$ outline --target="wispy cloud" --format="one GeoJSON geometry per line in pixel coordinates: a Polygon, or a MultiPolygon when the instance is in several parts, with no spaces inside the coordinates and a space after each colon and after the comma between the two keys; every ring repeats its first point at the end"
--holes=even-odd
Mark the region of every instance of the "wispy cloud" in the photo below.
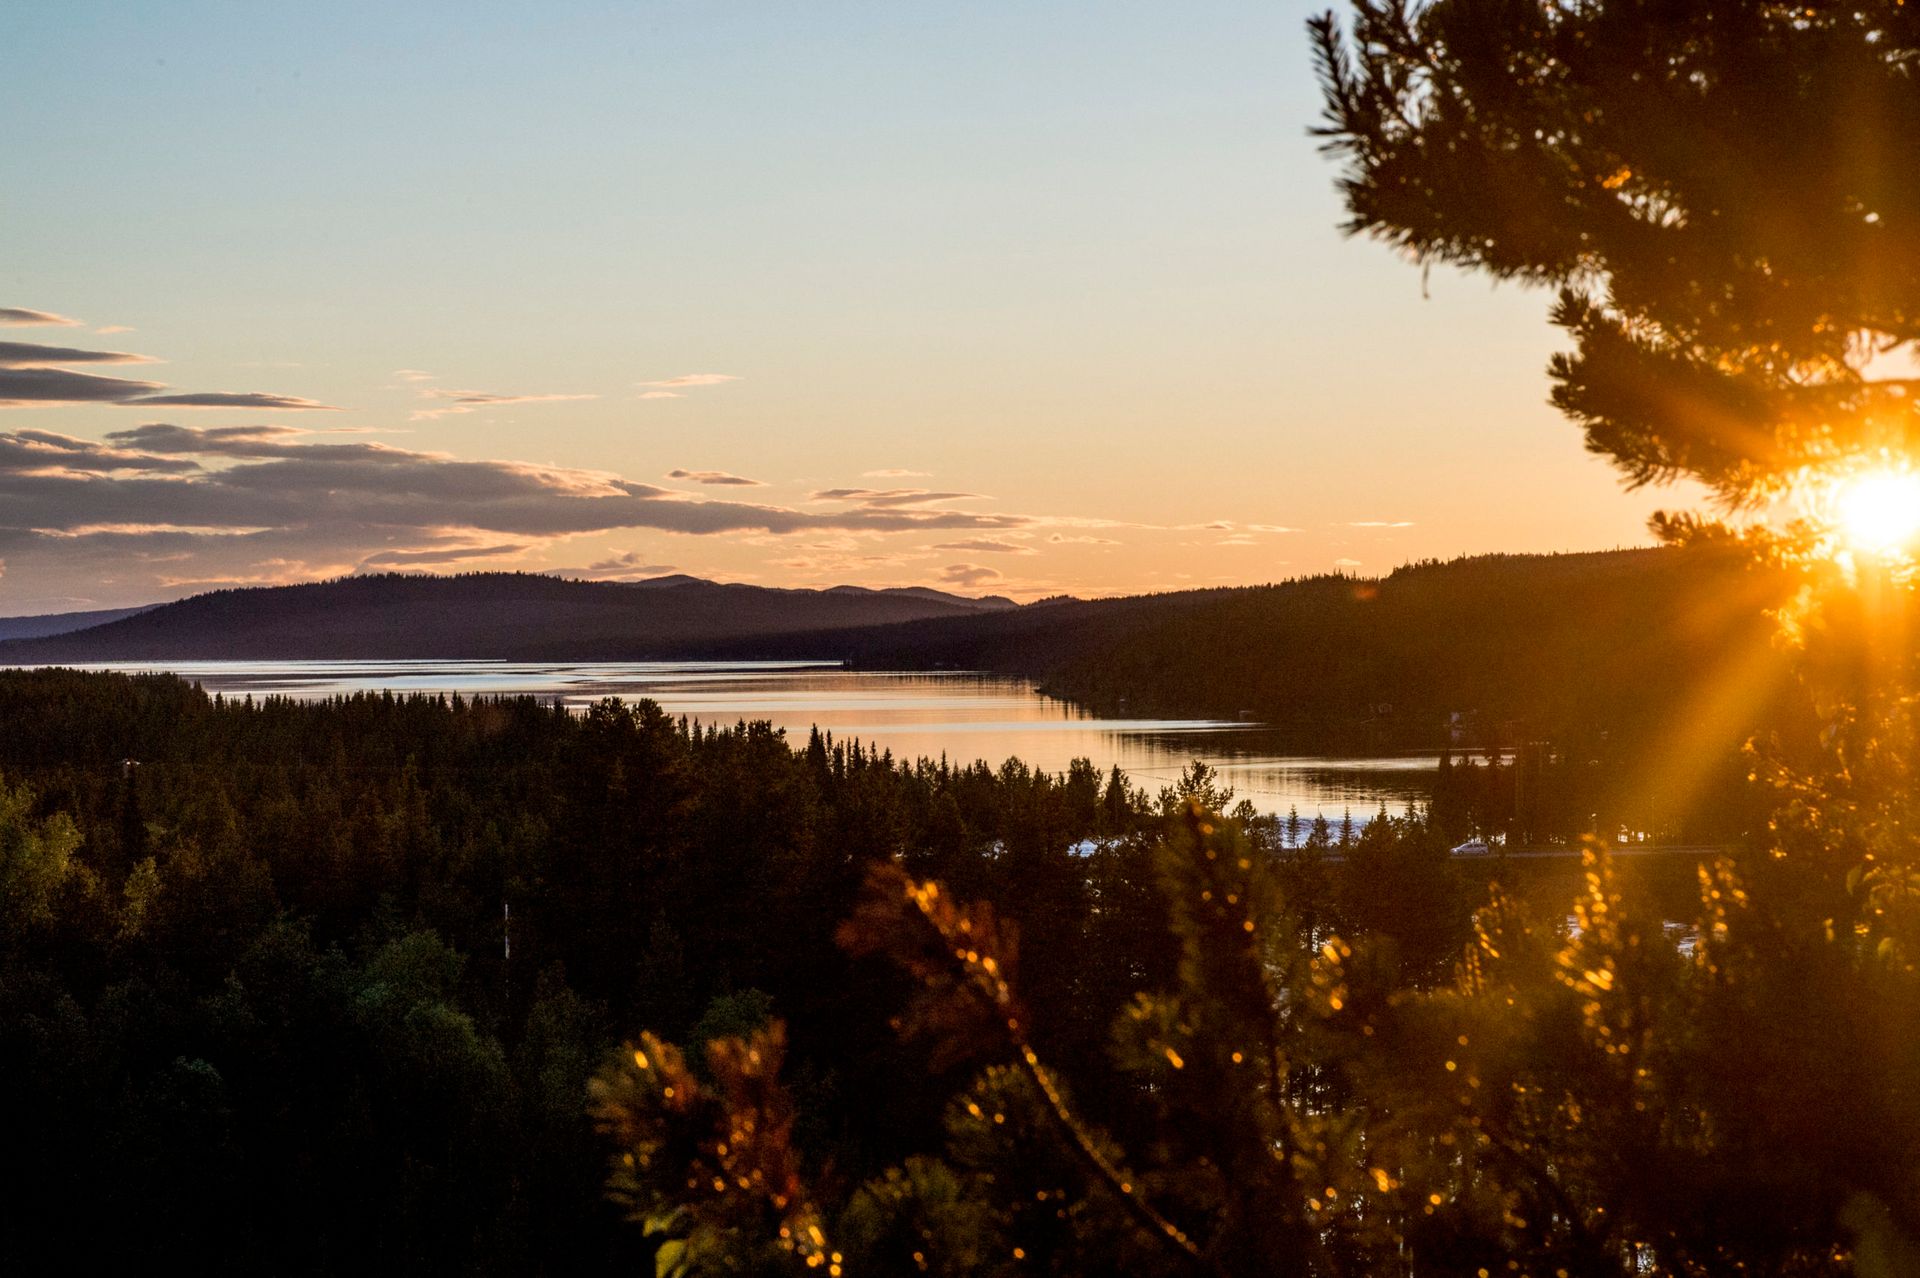
{"type": "MultiPolygon", "coordinates": [[[[186,413],[89,438],[47,430],[0,430],[0,559],[6,563],[5,598],[66,596],[82,581],[93,596],[128,602],[213,585],[277,582],[384,569],[421,569],[502,561],[565,562],[552,552],[573,538],[664,534],[746,541],[816,558],[819,570],[926,580],[930,569],[952,587],[995,583],[1025,590],[977,560],[1031,555],[1049,532],[1065,538],[1112,522],[980,508],[983,494],[879,483],[821,490],[790,504],[759,500],[762,481],[728,471],[679,467],[657,484],[615,473],[396,446],[362,426],[320,431],[268,413],[334,408],[315,399],[263,390],[200,390],[129,375],[156,361],[131,351],[0,341],[0,406],[71,405],[250,411],[237,425],[197,426],[186,413]]],[[[402,369],[391,379],[424,415],[593,398],[586,394],[517,394],[446,388],[423,369],[402,369]]],[[[594,562],[580,574],[604,578],[658,576],[675,570],[658,551],[630,550],[594,562]]],[[[640,390],[678,396],[739,379],[727,374],[688,374],[644,384],[640,390]]],[[[0,313],[0,324],[66,325],[66,317],[16,309],[0,313]]]]}
{"type": "Polygon", "coordinates": [[[766,485],[761,481],[719,470],[698,470],[676,469],[667,473],[666,478],[694,482],[702,485],[760,487],[766,485]]]}
{"type": "Polygon", "coordinates": [[[136,331],[133,327],[127,325],[114,324],[98,327],[92,330],[95,335],[110,335],[128,333],[136,331]]]}
{"type": "Polygon", "coordinates": [[[965,563],[947,565],[940,573],[938,579],[945,584],[973,587],[1000,579],[1002,575],[998,570],[987,566],[965,563]]]}
{"type": "Polygon", "coordinates": [[[0,340],[0,367],[24,367],[68,365],[84,363],[125,364],[148,364],[160,362],[152,357],[128,352],[85,349],[0,340]]]}
{"type": "Polygon", "coordinates": [[[922,505],[958,500],[982,500],[984,495],[964,492],[946,492],[921,489],[900,488],[883,490],[864,488],[835,488],[816,491],[810,495],[810,500],[818,502],[849,502],[872,508],[885,508],[922,505]]]}
{"type": "Polygon", "coordinates": [[[1048,541],[1052,544],[1078,544],[1112,546],[1121,544],[1118,540],[1084,535],[1067,535],[1055,533],[1049,536],[1048,541]]]}
{"type": "MultiPolygon", "coordinates": [[[[293,426],[206,428],[167,423],[152,423],[111,434],[107,445],[68,440],[67,449],[91,454],[114,453],[120,461],[163,458],[214,458],[244,463],[205,471],[165,490],[97,489],[94,494],[122,505],[132,500],[196,508],[191,521],[170,510],[167,523],[219,524],[210,514],[227,507],[234,522],[248,525],[365,517],[414,526],[467,526],[526,536],[556,536],[639,526],[692,534],[756,531],[780,534],[821,530],[876,533],[935,530],[1001,530],[1022,527],[1029,516],[881,507],[819,512],[726,500],[689,500],[677,490],[626,480],[615,474],[505,461],[472,461],[370,441],[314,442],[293,426]]],[[[8,469],[0,471],[0,494],[36,504],[45,496],[8,469]]],[[[30,526],[60,528],[80,517],[82,490],[70,512],[49,503],[30,526]]],[[[58,449],[60,440],[43,432],[0,432],[0,443],[58,449]]],[[[0,519],[21,512],[0,502],[0,519]]],[[[46,470],[46,458],[36,452],[33,469],[46,470]]],[[[83,522],[102,522],[96,513],[83,522]]]]}
{"type": "Polygon", "coordinates": [[[432,420],[451,415],[462,415],[493,407],[535,403],[590,400],[600,398],[596,393],[579,393],[508,394],[467,390],[425,389],[419,392],[425,398],[446,402],[440,407],[419,409],[410,414],[410,420],[432,420]]]}
{"type": "Polygon", "coordinates": [[[862,478],[909,478],[930,477],[933,472],[899,468],[886,468],[862,472],[862,478]]]}
{"type": "Polygon", "coordinates": [[[963,552],[1000,553],[1022,555],[1029,555],[1037,553],[1032,547],[1005,540],[992,538],[974,538],[936,544],[930,549],[963,552]]]}
{"type": "Polygon", "coordinates": [[[553,575],[599,580],[641,579],[666,575],[677,571],[676,566],[669,563],[653,562],[641,551],[623,551],[596,562],[585,568],[555,570],[553,575]]]}
{"type": "Polygon", "coordinates": [[[304,410],[341,411],[338,407],[307,398],[259,392],[199,392],[195,393],[144,396],[121,402],[131,406],[167,406],[193,408],[242,408],[266,410],[304,410]]]}
{"type": "MultiPolygon", "coordinates": [[[[148,355],[17,342],[0,342],[0,407],[23,407],[68,404],[158,405],[194,408],[242,408],[260,410],[330,410],[336,407],[307,398],[263,392],[189,392],[157,393],[167,390],[166,384],[76,371],[64,366],[78,364],[145,364],[158,362],[148,355]]],[[[12,321],[46,323],[52,320],[12,321]]],[[[15,312],[43,316],[43,312],[15,312]]]]}
{"type": "Polygon", "coordinates": [[[82,326],[84,321],[49,312],[20,307],[0,307],[0,325],[15,326],[51,326],[74,327],[82,326]]]}
{"type": "Polygon", "coordinates": [[[160,456],[142,448],[93,441],[42,430],[0,431],[0,474],[101,476],[122,472],[175,473],[198,470],[198,463],[186,458],[160,456]]]}
{"type": "Polygon", "coordinates": [[[1348,521],[1342,526],[1357,528],[1405,528],[1415,526],[1413,521],[1360,520],[1362,521],[1348,521]]]}
{"type": "Polygon", "coordinates": [[[706,387],[742,380],[736,375],[713,373],[690,373],[667,378],[635,382],[636,388],[672,391],[706,387]]]}
{"type": "Polygon", "coordinates": [[[1277,535],[1297,533],[1304,530],[1295,527],[1273,524],[1255,523],[1242,525],[1231,520],[1218,519],[1205,522],[1171,525],[1171,531],[1223,532],[1236,535],[1255,534],[1277,535]]]}
{"type": "Polygon", "coordinates": [[[496,559],[513,557],[523,553],[531,547],[526,543],[508,543],[498,545],[381,552],[363,558],[359,566],[363,569],[374,569],[391,567],[425,567],[464,562],[479,559],[496,559]]]}
{"type": "Polygon", "coordinates": [[[261,424],[223,427],[191,427],[165,423],[152,423],[108,433],[107,438],[117,447],[152,454],[257,459],[298,455],[320,446],[293,442],[319,434],[352,434],[364,432],[350,428],[321,432],[290,426],[261,424]]]}
{"type": "Polygon", "coordinates": [[[165,389],[163,383],[109,377],[57,368],[24,367],[20,368],[0,368],[0,407],[20,407],[51,404],[124,403],[165,389]]]}

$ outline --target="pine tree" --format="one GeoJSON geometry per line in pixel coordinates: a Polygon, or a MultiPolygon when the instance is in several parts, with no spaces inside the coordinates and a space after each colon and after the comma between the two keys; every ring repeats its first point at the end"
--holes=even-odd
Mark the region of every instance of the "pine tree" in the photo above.
{"type": "Polygon", "coordinates": [[[1331,13],[1312,22],[1327,112],[1321,135],[1340,160],[1349,231],[1383,240],[1417,259],[1560,288],[1553,318],[1574,344],[1551,362],[1554,401],[1634,484],[1696,478],[1729,503],[1762,500],[1802,471],[1889,451],[1910,457],[1920,436],[1910,379],[1875,374],[1874,360],[1920,339],[1920,80],[1910,72],[1920,49],[1920,12],[1900,0],[1765,4],[1742,0],[1548,0],[1356,0],[1350,34],[1331,13]]]}
{"type": "MultiPolygon", "coordinates": [[[[1901,1076],[1920,1047],[1920,724],[1916,724],[1913,548],[1856,555],[1827,529],[1818,501],[1858,474],[1913,472],[1920,430],[1914,379],[1885,372],[1920,341],[1919,11],[1900,0],[1794,4],[1643,0],[1356,0],[1350,32],[1332,14],[1314,21],[1330,149],[1341,159],[1349,228],[1431,261],[1560,289],[1552,317],[1574,344],[1550,363],[1554,402],[1633,484],[1697,479],[1726,506],[1758,508],[1789,492],[1812,499],[1802,519],[1741,534],[1757,558],[1798,570],[1806,589],[1782,618],[1820,734],[1820,751],[1759,740],[1748,766],[1779,798],[1758,845],[1703,868],[1693,969],[1681,980],[1646,963],[1651,925],[1626,907],[1603,855],[1591,863],[1578,936],[1559,955],[1561,981],[1577,994],[1586,1047],[1567,1045],[1542,1096],[1569,1088],[1615,1099],[1581,1109],[1583,1131],[1536,1129],[1518,1144],[1571,1143],[1563,1168],[1585,1165],[1582,1189],[1613,1199],[1607,1215],[1562,1206],[1597,1249],[1628,1235],[1657,1268],[1674,1271],[1912,1272],[1920,1253],[1920,1198],[1907,1174],[1920,1134],[1901,1076]],[[1676,1213],[1631,1202],[1632,1186],[1652,1178],[1695,1197],[1694,1217],[1738,1222],[1702,1235],[1676,1213]],[[1796,1166],[1787,1178],[1698,1176],[1707,1149],[1718,1166],[1796,1166]]],[[[1462,989],[1492,994],[1484,975],[1545,949],[1497,909],[1482,918],[1483,944],[1462,989]]],[[[1678,539],[1719,540],[1723,531],[1692,516],[1661,517],[1655,529],[1678,539]]],[[[1528,1001],[1507,987],[1493,1011],[1528,1001]]]]}

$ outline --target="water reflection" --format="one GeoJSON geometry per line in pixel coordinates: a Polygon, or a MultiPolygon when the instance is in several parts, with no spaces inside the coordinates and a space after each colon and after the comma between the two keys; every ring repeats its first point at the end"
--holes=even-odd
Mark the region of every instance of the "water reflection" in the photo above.
{"type": "Polygon", "coordinates": [[[696,663],[692,662],[540,663],[495,661],[305,661],[263,662],[108,663],[99,668],[132,672],[166,669],[226,695],[321,697],[376,691],[538,696],[578,708],[605,697],[652,698],[672,714],[706,724],[768,719],[800,744],[814,725],[839,740],[860,739],[890,751],[896,758],[945,757],[959,764],[983,759],[996,766],[1011,757],[1048,772],[1062,772],[1076,757],[1088,757],[1103,771],[1117,763],[1137,784],[1155,792],[1197,757],[1219,768],[1226,783],[1264,812],[1341,820],[1349,809],[1358,822],[1385,803],[1396,811],[1427,796],[1435,769],[1432,756],[1324,757],[1283,753],[1274,734],[1238,721],[1103,718],[1040,693],[1026,680],[964,672],[858,672],[801,662],[696,663]]]}

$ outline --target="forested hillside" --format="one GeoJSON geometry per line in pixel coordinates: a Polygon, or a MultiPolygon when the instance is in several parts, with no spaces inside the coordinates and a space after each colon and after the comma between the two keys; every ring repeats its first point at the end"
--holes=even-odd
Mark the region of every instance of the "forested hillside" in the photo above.
{"type": "Polygon", "coordinates": [[[1606,735],[1637,738],[1696,726],[1729,747],[1760,722],[1775,721],[1790,678],[1766,611],[1791,597],[1788,580],[1722,550],[1653,549],[1552,556],[1490,556],[1408,566],[1380,580],[1327,575],[1268,586],[1025,607],[1013,612],[733,645],[727,651],[765,655],[836,655],[870,668],[941,666],[1018,673],[1039,679],[1049,691],[1104,711],[1141,715],[1247,717],[1270,723],[1317,750],[1345,746],[1439,748],[1458,719],[1462,743],[1475,746],[1537,737],[1589,743],[1606,735]],[[1744,699],[1730,704],[1721,693],[1733,670],[1744,699]]]}

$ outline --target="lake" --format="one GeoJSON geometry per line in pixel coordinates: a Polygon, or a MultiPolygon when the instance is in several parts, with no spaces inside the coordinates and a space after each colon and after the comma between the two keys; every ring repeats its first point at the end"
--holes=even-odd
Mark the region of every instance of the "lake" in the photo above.
{"type": "Polygon", "coordinates": [[[1049,772],[1062,772],[1074,758],[1090,758],[1103,772],[1116,764],[1138,785],[1154,793],[1196,758],[1219,768],[1224,782],[1264,812],[1340,819],[1349,808],[1359,822],[1385,802],[1395,812],[1427,797],[1437,764],[1434,756],[1326,757],[1281,753],[1273,733],[1240,721],[1104,718],[1039,692],[1028,680],[963,672],[869,672],[801,662],[677,662],[547,663],[430,661],[351,661],[107,663],[96,668],[129,672],[167,670],[222,694],[313,698],[382,691],[491,696],[529,694],[577,708],[609,696],[652,699],[673,715],[727,727],[741,720],[768,720],[800,746],[814,725],[841,741],[856,739],[887,749],[898,759],[946,757],[959,764],[983,759],[996,767],[1010,756],[1049,772]]]}

